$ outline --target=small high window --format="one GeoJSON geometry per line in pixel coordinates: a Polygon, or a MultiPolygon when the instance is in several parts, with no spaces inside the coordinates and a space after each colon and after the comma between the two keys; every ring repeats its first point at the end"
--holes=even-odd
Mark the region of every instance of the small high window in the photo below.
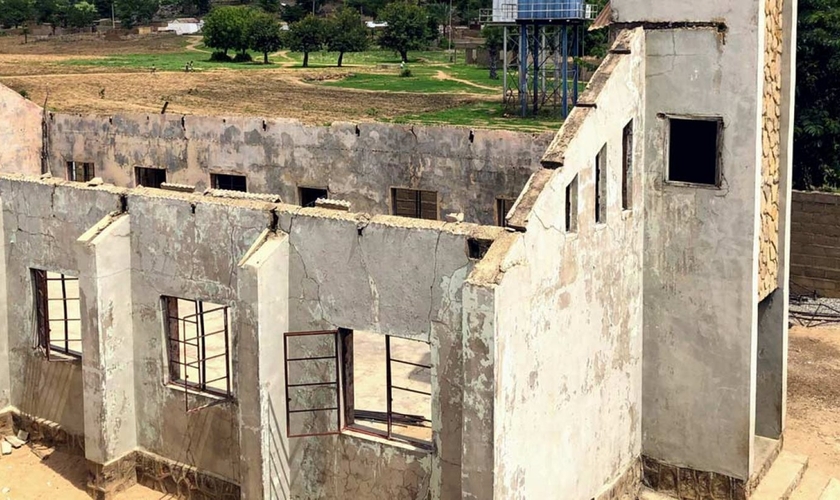
{"type": "Polygon", "coordinates": [[[434,220],[438,220],[438,207],[437,192],[409,189],[395,188],[392,190],[393,210],[393,214],[399,216],[434,220]]]}
{"type": "Polygon", "coordinates": [[[87,182],[91,180],[95,177],[94,166],[93,162],[83,162],[67,161],[67,179],[71,181],[80,182],[87,182]]]}
{"type": "MultiPolygon", "coordinates": [[[[167,329],[169,377],[171,383],[181,386],[189,390],[225,397],[231,397],[229,319],[229,307],[200,300],[195,300],[163,296],[162,303],[167,329]]],[[[207,406],[189,407],[190,399],[186,398],[187,411],[191,411],[207,406]]]]}
{"type": "Polygon", "coordinates": [[[568,233],[573,233],[577,232],[578,224],[578,176],[576,175],[566,187],[565,200],[565,231],[568,233]]]}
{"type": "Polygon", "coordinates": [[[299,187],[299,195],[300,205],[303,207],[315,207],[315,202],[319,199],[328,199],[328,193],[327,189],[315,188],[299,187]]]}
{"type": "Polygon", "coordinates": [[[81,321],[79,286],[78,278],[58,273],[33,269],[32,273],[34,288],[37,336],[38,347],[44,352],[48,360],[68,360],[80,358],[82,354],[81,321]]]}
{"type": "Polygon", "coordinates": [[[715,186],[720,186],[720,149],[723,124],[722,119],[717,118],[701,119],[672,118],[669,121],[669,150],[667,176],[667,181],[715,186]]]}
{"type": "Polygon", "coordinates": [[[162,184],[166,182],[166,170],[161,168],[135,167],[135,183],[137,186],[141,186],[153,188],[160,188],[162,184]]]}
{"type": "Polygon", "coordinates": [[[503,227],[507,227],[506,217],[515,202],[515,200],[507,198],[497,198],[496,203],[496,213],[497,225],[503,227]]]}
{"type": "Polygon", "coordinates": [[[213,189],[236,191],[246,192],[247,190],[246,176],[241,175],[221,174],[211,174],[211,185],[213,189]]]}
{"type": "Polygon", "coordinates": [[[596,157],[595,162],[595,217],[596,223],[605,223],[607,219],[607,164],[607,147],[605,144],[596,157]]]}
{"type": "Polygon", "coordinates": [[[623,128],[622,145],[622,210],[632,210],[633,189],[632,185],[633,167],[633,122],[632,120],[623,128]]]}

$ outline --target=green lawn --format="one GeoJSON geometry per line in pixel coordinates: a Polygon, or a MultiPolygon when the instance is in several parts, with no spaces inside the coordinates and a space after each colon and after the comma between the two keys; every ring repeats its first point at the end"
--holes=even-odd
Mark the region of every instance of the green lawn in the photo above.
{"type": "MultiPolygon", "coordinates": [[[[409,77],[399,77],[399,69],[394,69],[392,73],[353,73],[340,80],[325,82],[324,85],[336,87],[378,91],[428,93],[469,93],[491,95],[497,93],[501,94],[501,87],[497,89],[488,89],[477,87],[460,82],[436,78],[439,69],[435,67],[408,65],[413,75],[409,77]]],[[[449,73],[444,67],[439,70],[449,73]]]]}
{"type": "Polygon", "coordinates": [[[510,130],[542,132],[559,130],[563,121],[559,116],[542,116],[535,118],[524,118],[510,114],[506,114],[502,104],[498,102],[479,102],[446,110],[424,113],[402,115],[389,121],[396,123],[418,123],[428,125],[451,125],[506,129],[510,130]]]}
{"type": "MultiPolygon", "coordinates": [[[[195,70],[207,70],[219,68],[242,69],[277,68],[277,64],[262,65],[262,54],[251,53],[254,62],[250,63],[214,62],[209,61],[210,54],[192,51],[186,51],[178,53],[121,55],[102,58],[80,58],[65,61],[61,64],[84,66],[126,68],[149,69],[153,67],[161,71],[183,71],[186,64],[193,60],[195,70]]],[[[271,62],[276,63],[275,57],[271,62]]]]}
{"type": "MultiPolygon", "coordinates": [[[[374,49],[359,53],[345,53],[343,60],[343,65],[355,65],[374,66],[378,64],[388,64],[399,65],[400,59],[398,54],[389,50],[374,49]]],[[[449,56],[443,51],[414,51],[408,53],[409,65],[428,63],[447,63],[449,56]]],[[[338,52],[317,51],[309,54],[309,66],[313,68],[324,67],[335,67],[338,59],[338,52]]],[[[302,64],[303,54],[298,52],[289,52],[287,56],[302,64]]]]}

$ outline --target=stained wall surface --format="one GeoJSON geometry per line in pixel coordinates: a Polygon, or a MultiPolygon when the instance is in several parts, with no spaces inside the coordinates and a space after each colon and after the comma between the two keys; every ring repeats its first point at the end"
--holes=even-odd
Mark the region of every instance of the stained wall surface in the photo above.
{"type": "Polygon", "coordinates": [[[391,188],[408,188],[439,191],[439,219],[450,213],[464,212],[466,221],[488,224],[495,224],[496,198],[516,199],[552,136],[451,127],[429,127],[363,123],[359,124],[337,123],[330,126],[311,126],[288,120],[162,115],[83,116],[54,113],[48,119],[50,168],[54,176],[66,178],[66,161],[94,162],[97,176],[115,185],[130,187],[135,185],[135,167],[166,168],[168,182],[193,185],[200,191],[208,187],[212,173],[247,175],[247,191],[279,194],[285,203],[299,204],[298,187],[325,188],[331,197],[351,202],[353,212],[391,214],[391,188]]]}
{"type": "Polygon", "coordinates": [[[42,131],[42,109],[10,88],[0,85],[0,114],[3,118],[0,122],[0,142],[3,146],[0,150],[0,171],[7,173],[24,173],[32,175],[37,175],[41,173],[42,131]]]}

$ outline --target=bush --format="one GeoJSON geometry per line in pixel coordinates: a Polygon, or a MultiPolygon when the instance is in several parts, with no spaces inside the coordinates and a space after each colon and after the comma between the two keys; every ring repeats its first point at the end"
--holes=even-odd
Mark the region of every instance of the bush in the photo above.
{"type": "Polygon", "coordinates": [[[252,62],[253,60],[251,54],[250,54],[246,52],[244,53],[237,53],[232,61],[236,63],[252,62]]]}
{"type": "Polygon", "coordinates": [[[210,59],[211,62],[231,62],[232,58],[228,55],[221,51],[216,51],[211,54],[210,59]]]}
{"type": "Polygon", "coordinates": [[[412,73],[410,69],[406,68],[403,68],[400,72],[399,76],[402,77],[412,77],[412,73]]]}
{"type": "Polygon", "coordinates": [[[25,99],[29,99],[29,95],[27,90],[23,89],[21,89],[20,91],[19,89],[19,94],[25,99]]]}

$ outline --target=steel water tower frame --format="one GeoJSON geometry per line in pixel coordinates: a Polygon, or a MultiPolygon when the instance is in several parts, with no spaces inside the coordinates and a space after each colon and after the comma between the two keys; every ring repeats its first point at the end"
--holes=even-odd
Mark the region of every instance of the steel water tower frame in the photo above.
{"type": "Polygon", "coordinates": [[[481,10],[481,24],[501,26],[504,30],[503,47],[503,101],[507,112],[518,112],[523,116],[536,115],[542,110],[559,111],[564,119],[577,101],[580,75],[579,58],[583,56],[584,44],[584,23],[595,17],[594,6],[586,4],[584,0],[494,0],[494,8],[481,10]]]}

